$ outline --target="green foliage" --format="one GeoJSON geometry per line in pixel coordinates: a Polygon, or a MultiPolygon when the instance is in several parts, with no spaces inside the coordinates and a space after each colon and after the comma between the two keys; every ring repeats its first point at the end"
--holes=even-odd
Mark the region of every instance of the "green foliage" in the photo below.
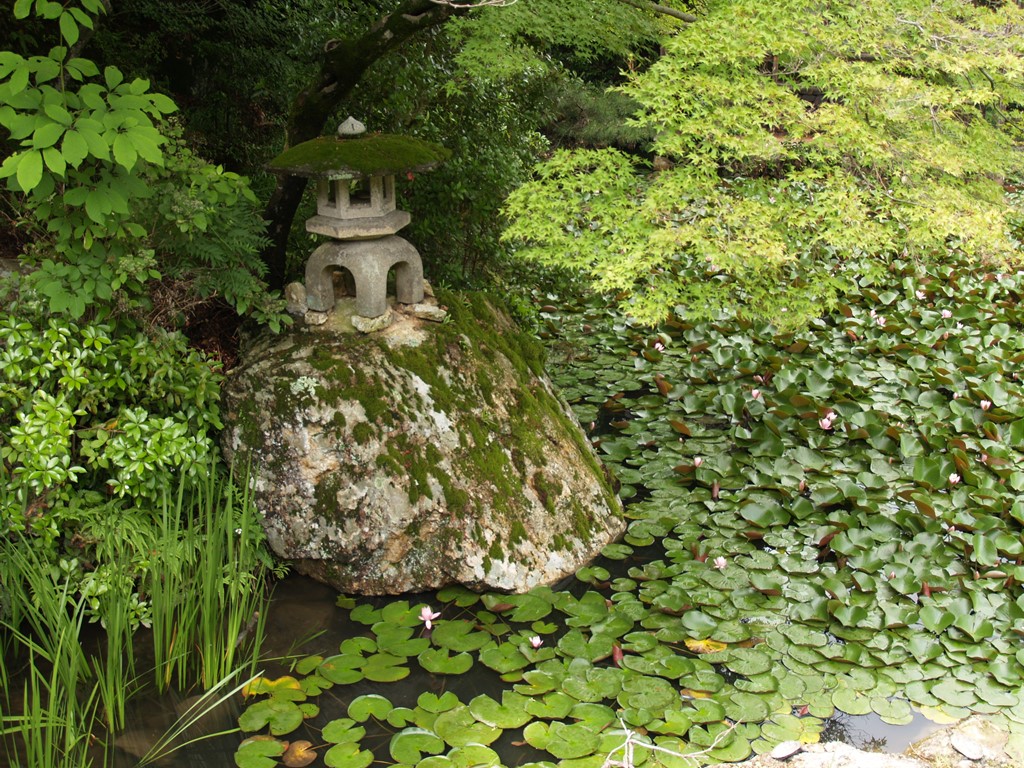
{"type": "MultiPolygon", "coordinates": [[[[67,47],[57,46],[45,56],[24,57],[11,51],[0,51],[0,123],[19,147],[0,164],[0,174],[12,194],[20,195],[24,214],[44,235],[33,249],[39,264],[29,280],[49,301],[51,311],[81,318],[88,308],[118,303],[123,309],[145,303],[145,283],[164,274],[185,275],[202,295],[222,295],[239,313],[251,312],[260,320],[279,325],[282,320],[281,305],[265,297],[257,253],[263,242],[255,198],[242,178],[200,161],[179,142],[169,140],[164,118],[177,108],[168,97],[151,91],[147,79],[126,80],[118,68],[109,65],[101,72],[92,61],[72,55],[67,47]]],[[[79,8],[38,1],[34,11],[45,19],[56,18],[64,41],[71,46],[78,40],[78,25],[92,26],[94,20],[79,8]]],[[[15,17],[25,18],[32,3],[16,3],[15,17]]],[[[84,10],[97,13],[101,4],[92,0],[84,10]]]]}
{"type": "Polygon", "coordinates": [[[162,489],[175,486],[178,471],[197,479],[214,447],[213,431],[219,428],[219,374],[176,334],[160,333],[150,337],[99,323],[83,325],[46,315],[39,307],[22,301],[0,316],[0,423],[6,437],[0,448],[5,485],[0,521],[0,531],[29,529],[47,537],[56,537],[66,521],[80,518],[88,508],[104,508],[113,498],[139,502],[156,499],[162,489]]]}
{"type": "Polygon", "coordinates": [[[459,47],[459,65],[472,76],[487,79],[502,79],[520,77],[525,73],[543,71],[552,65],[552,59],[570,58],[584,67],[609,56],[628,56],[638,48],[650,45],[667,29],[676,24],[665,17],[647,13],[619,0],[605,0],[578,5],[552,0],[530,0],[482,10],[450,22],[451,31],[459,47]]]}
{"type": "Polygon", "coordinates": [[[647,70],[634,74],[623,90],[642,106],[635,122],[655,132],[653,151],[672,163],[647,174],[643,163],[611,151],[558,156],[507,201],[512,224],[505,235],[523,257],[585,269],[599,288],[630,292],[629,313],[651,323],[678,306],[703,316],[728,306],[740,306],[750,315],[779,318],[785,312],[795,325],[826,307],[870,261],[898,254],[927,259],[943,256],[949,248],[979,261],[1006,265],[1020,259],[1001,180],[1024,163],[1014,148],[1024,96],[1023,12],[1011,2],[994,9],[955,2],[926,3],[915,0],[878,0],[859,4],[711,2],[700,19],[664,40],[664,55],[647,70]]]}
{"type": "Polygon", "coordinates": [[[525,180],[546,142],[535,130],[543,111],[541,98],[550,79],[535,71],[514,79],[474,76],[460,67],[452,39],[443,30],[432,37],[407,46],[379,63],[356,89],[353,102],[345,107],[375,130],[414,135],[438,144],[452,151],[448,160],[429,172],[398,177],[400,206],[413,213],[407,236],[422,254],[429,279],[460,285],[486,283],[485,269],[500,269],[504,249],[499,242],[500,226],[499,207],[509,191],[525,180]]]}
{"type": "Polygon", "coordinates": [[[156,263],[163,275],[186,287],[186,294],[193,300],[219,296],[240,315],[247,315],[277,332],[291,321],[283,312],[283,300],[268,293],[262,278],[266,270],[259,254],[266,241],[258,201],[245,178],[204,161],[177,139],[171,143],[164,168],[156,170],[149,182],[154,192],[140,204],[140,219],[147,222],[156,263]]]}

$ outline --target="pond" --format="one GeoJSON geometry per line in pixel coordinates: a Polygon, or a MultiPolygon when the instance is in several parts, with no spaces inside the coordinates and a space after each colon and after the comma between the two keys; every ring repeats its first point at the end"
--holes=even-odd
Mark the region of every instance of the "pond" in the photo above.
{"type": "Polygon", "coordinates": [[[676,766],[741,759],[787,740],[813,741],[841,733],[899,749],[932,726],[976,712],[997,715],[1011,731],[1011,750],[1024,743],[1024,653],[1018,645],[1024,630],[1024,545],[1022,541],[1024,406],[1018,372],[1024,356],[1021,277],[896,263],[884,284],[868,281],[832,315],[790,335],[735,318],[637,328],[601,303],[546,306],[540,316],[552,354],[553,377],[577,413],[598,452],[619,478],[629,524],[627,535],[567,584],[518,596],[478,595],[459,588],[394,601],[306,600],[312,588],[277,600],[269,650],[295,658],[252,686],[238,722],[257,737],[233,756],[239,766],[307,763],[364,768],[375,760],[436,768],[549,761],[565,768],[597,768],[628,737],[639,740],[632,762],[676,766]],[[298,641],[320,629],[325,632],[301,649],[298,641]]]}
{"type": "MultiPolygon", "coordinates": [[[[297,652],[331,654],[344,640],[353,636],[353,626],[343,621],[336,604],[338,594],[332,589],[302,576],[290,575],[277,584],[268,615],[268,632],[264,650],[268,658],[290,659],[297,652]]],[[[369,692],[386,693],[390,698],[414,702],[424,690],[441,695],[447,689],[467,701],[482,693],[499,696],[503,684],[494,672],[484,668],[478,675],[462,675],[443,682],[434,676],[414,673],[399,683],[353,686],[346,698],[324,696],[321,702],[320,723],[345,715],[351,699],[369,692]]],[[[173,695],[165,696],[141,696],[132,701],[126,730],[115,739],[113,768],[133,768],[150,747],[174,726],[176,720],[196,698],[173,695]]],[[[910,724],[897,726],[887,724],[874,714],[856,716],[836,713],[824,723],[821,736],[824,741],[841,741],[869,751],[900,752],[940,726],[918,714],[910,724]]],[[[209,735],[234,728],[241,711],[239,701],[227,702],[189,731],[186,737],[200,740],[155,764],[173,768],[220,768],[233,764],[240,737],[236,732],[213,738],[209,735]]],[[[496,750],[508,768],[546,757],[510,736],[496,750]]],[[[371,747],[383,762],[391,762],[387,753],[388,730],[380,728],[371,747]]],[[[265,667],[272,675],[285,674],[288,666],[281,662],[270,662],[265,667]]],[[[312,723],[295,736],[318,742],[317,732],[312,723]]]]}

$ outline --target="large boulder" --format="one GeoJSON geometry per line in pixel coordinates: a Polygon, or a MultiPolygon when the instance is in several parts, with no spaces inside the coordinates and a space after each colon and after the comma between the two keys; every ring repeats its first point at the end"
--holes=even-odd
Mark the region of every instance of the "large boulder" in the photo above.
{"type": "Polygon", "coordinates": [[[434,589],[458,582],[472,588],[520,591],[567,577],[623,531],[621,508],[606,473],[564,402],[554,393],[542,370],[543,348],[521,333],[491,299],[478,295],[448,295],[446,322],[432,322],[398,311],[390,327],[368,335],[353,331],[342,299],[326,323],[259,338],[243,356],[224,388],[224,454],[236,468],[250,473],[254,498],[273,550],[300,572],[349,593],[390,594],[434,589]]]}

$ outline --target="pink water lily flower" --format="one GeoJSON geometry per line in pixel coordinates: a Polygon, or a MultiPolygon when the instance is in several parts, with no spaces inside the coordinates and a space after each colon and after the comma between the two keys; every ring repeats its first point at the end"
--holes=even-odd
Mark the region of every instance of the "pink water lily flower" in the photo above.
{"type": "Polygon", "coordinates": [[[696,468],[700,467],[703,463],[704,459],[698,456],[693,458],[693,466],[696,468]]]}
{"type": "Polygon", "coordinates": [[[528,639],[531,645],[535,650],[541,647],[544,641],[538,636],[533,636],[528,639]]]}
{"type": "Polygon", "coordinates": [[[433,625],[434,620],[440,617],[440,612],[432,612],[431,607],[426,605],[422,607],[418,618],[423,621],[426,629],[431,629],[433,625]]]}
{"type": "Polygon", "coordinates": [[[940,314],[942,318],[947,319],[951,318],[952,316],[952,311],[947,309],[943,309],[940,314]]]}
{"type": "Polygon", "coordinates": [[[987,411],[991,408],[992,404],[990,400],[980,400],[980,406],[983,411],[987,411]]]}
{"type": "Polygon", "coordinates": [[[916,298],[920,300],[924,300],[926,297],[925,291],[921,290],[916,290],[915,293],[916,298]]]}
{"type": "Polygon", "coordinates": [[[751,391],[751,395],[752,399],[759,399],[761,395],[761,391],[758,389],[752,389],[751,391]]]}
{"type": "Polygon", "coordinates": [[[958,484],[961,480],[961,476],[956,473],[951,473],[948,478],[949,484],[954,485],[958,484]]]}
{"type": "Polygon", "coordinates": [[[713,563],[715,568],[721,570],[727,567],[727,560],[724,556],[719,556],[714,559],[713,563]]]}

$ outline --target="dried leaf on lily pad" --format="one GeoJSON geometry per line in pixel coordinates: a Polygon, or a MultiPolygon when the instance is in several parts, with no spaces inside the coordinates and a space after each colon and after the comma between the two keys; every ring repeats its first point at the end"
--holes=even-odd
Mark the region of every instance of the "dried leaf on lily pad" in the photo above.
{"type": "Polygon", "coordinates": [[[303,740],[291,742],[281,758],[281,760],[287,768],[303,768],[315,761],[318,755],[311,742],[303,740]]]}

